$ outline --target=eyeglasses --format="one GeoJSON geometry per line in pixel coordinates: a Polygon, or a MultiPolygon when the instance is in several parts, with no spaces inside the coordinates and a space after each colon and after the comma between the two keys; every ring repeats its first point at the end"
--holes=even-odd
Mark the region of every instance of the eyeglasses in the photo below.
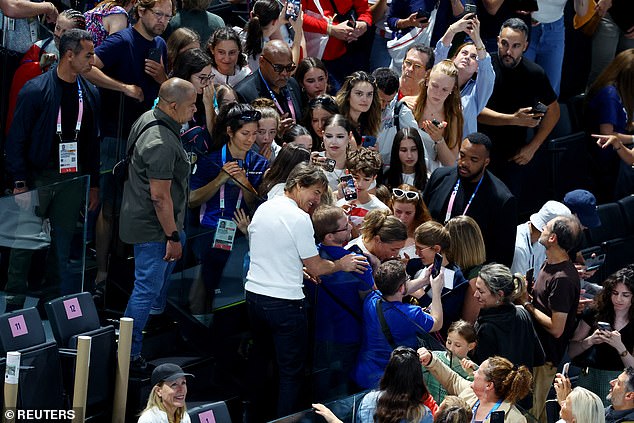
{"type": "Polygon", "coordinates": [[[430,246],[422,248],[417,246],[416,245],[416,249],[415,247],[417,253],[418,255],[418,253],[426,250],[434,248],[432,247],[434,246],[430,246]]]}
{"type": "Polygon", "coordinates": [[[332,233],[336,233],[346,231],[348,230],[350,226],[350,222],[348,220],[345,227],[331,232],[332,233]]]}
{"type": "Polygon", "coordinates": [[[171,20],[173,16],[162,12],[157,12],[152,9],[145,9],[148,10],[154,14],[157,20],[162,21],[160,20],[165,20],[169,21],[171,20]]]}
{"type": "Polygon", "coordinates": [[[209,74],[211,75],[202,76],[204,75],[196,75],[196,76],[199,80],[201,84],[209,83],[213,77],[213,74],[209,74]]]}
{"type": "Polygon", "coordinates": [[[261,57],[271,65],[276,73],[281,73],[285,71],[289,73],[291,73],[298,67],[293,63],[287,65],[275,64],[269,60],[269,59],[262,55],[261,57]]]}
{"type": "Polygon", "coordinates": [[[420,196],[419,192],[415,191],[407,191],[397,188],[393,188],[392,191],[393,195],[398,199],[402,199],[405,198],[409,200],[417,200],[421,197],[420,196]]]}

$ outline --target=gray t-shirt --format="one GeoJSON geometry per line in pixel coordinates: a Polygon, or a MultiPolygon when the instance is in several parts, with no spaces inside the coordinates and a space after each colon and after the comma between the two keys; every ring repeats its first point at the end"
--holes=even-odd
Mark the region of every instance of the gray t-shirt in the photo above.
{"type": "Polygon", "coordinates": [[[187,155],[181,144],[178,135],[181,125],[158,108],[144,113],[133,125],[128,142],[127,149],[147,124],[158,119],[164,122],[170,129],[163,126],[153,126],[141,134],[135,146],[131,162],[128,181],[125,183],[121,210],[120,227],[120,237],[124,242],[132,244],[148,242],[165,242],[165,232],[160,224],[151,198],[149,179],[171,180],[171,196],[173,204],[175,222],[179,231],[182,230],[186,205],[190,165],[187,155]]]}

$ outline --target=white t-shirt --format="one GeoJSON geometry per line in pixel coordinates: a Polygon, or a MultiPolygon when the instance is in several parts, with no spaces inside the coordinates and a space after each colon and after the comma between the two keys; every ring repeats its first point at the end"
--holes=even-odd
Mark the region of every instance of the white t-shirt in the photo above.
{"type": "MultiPolygon", "coordinates": [[[[374,195],[370,194],[370,200],[366,203],[361,204],[357,202],[351,202],[348,204],[352,204],[357,207],[365,209],[369,211],[377,209],[389,209],[389,207],[382,202],[374,195]]],[[[340,207],[349,203],[343,198],[336,201],[336,206],[340,207]]]]}
{"type": "Polygon", "coordinates": [[[247,76],[251,74],[252,72],[248,65],[243,66],[245,67],[239,68],[236,67],[234,74],[229,76],[222,74],[219,70],[212,66],[213,83],[224,84],[234,87],[240,82],[247,76]]]}
{"type": "Polygon", "coordinates": [[[273,198],[277,196],[283,196],[284,194],[285,183],[282,182],[277,184],[273,185],[267,194],[267,200],[271,200],[273,198]]]}
{"type": "Polygon", "coordinates": [[[286,196],[276,196],[263,204],[258,208],[248,229],[250,242],[250,253],[251,259],[245,289],[250,292],[275,298],[293,300],[303,299],[303,264],[302,260],[319,255],[315,244],[313,226],[309,215],[297,206],[295,201],[286,196]]]}
{"type": "MultiPolygon", "coordinates": [[[[158,407],[154,407],[150,409],[143,412],[139,418],[138,423],[169,423],[169,421],[166,412],[162,411],[158,407]]],[[[185,413],[179,423],[191,423],[188,413],[185,413]]]]}
{"type": "Polygon", "coordinates": [[[567,0],[537,0],[539,10],[532,13],[532,18],[536,20],[541,23],[550,23],[554,22],[558,20],[563,16],[564,8],[566,4],[567,0]]]}

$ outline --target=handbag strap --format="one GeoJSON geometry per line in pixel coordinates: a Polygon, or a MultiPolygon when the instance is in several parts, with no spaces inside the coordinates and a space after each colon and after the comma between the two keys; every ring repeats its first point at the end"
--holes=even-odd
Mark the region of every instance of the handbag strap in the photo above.
{"type": "Polygon", "coordinates": [[[162,126],[166,128],[171,131],[178,136],[181,136],[175,133],[169,126],[159,119],[157,119],[145,125],[138,134],[133,142],[129,148],[126,155],[126,159],[129,160],[131,159],[136,144],[141,135],[147,130],[155,126],[162,126]]]}
{"type": "MultiPolygon", "coordinates": [[[[329,0],[329,1],[332,6],[335,13],[335,16],[339,15],[339,12],[334,1],[333,0],[329,0]]],[[[320,0],[316,0],[318,1],[320,0]]]]}
{"type": "Polygon", "coordinates": [[[400,129],[400,118],[399,116],[403,105],[403,101],[398,101],[394,108],[393,113],[393,123],[396,128],[397,133],[400,129]]]}
{"type": "Polygon", "coordinates": [[[382,331],[388,342],[393,349],[397,348],[395,341],[385,319],[383,309],[383,299],[379,298],[377,306],[377,313],[379,322],[381,326],[382,331]]]}

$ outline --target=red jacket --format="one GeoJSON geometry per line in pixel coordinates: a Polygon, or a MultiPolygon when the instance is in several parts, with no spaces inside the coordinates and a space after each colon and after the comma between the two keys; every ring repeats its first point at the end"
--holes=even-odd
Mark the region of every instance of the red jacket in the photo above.
{"type": "MultiPolygon", "coordinates": [[[[350,9],[354,8],[356,12],[357,20],[366,22],[369,30],[372,23],[372,17],[367,0],[332,0],[336,5],[337,9],[340,14],[346,14],[350,9]]],[[[345,42],[332,36],[328,40],[322,59],[327,60],[334,60],[344,55],[347,50],[345,42]]],[[[336,14],[330,0],[305,0],[301,0],[303,10],[309,10],[317,14],[320,13],[315,4],[316,1],[319,1],[326,18],[332,20],[336,14]]],[[[327,33],[327,21],[305,14],[303,20],[303,31],[325,34],[327,33]]]]}

